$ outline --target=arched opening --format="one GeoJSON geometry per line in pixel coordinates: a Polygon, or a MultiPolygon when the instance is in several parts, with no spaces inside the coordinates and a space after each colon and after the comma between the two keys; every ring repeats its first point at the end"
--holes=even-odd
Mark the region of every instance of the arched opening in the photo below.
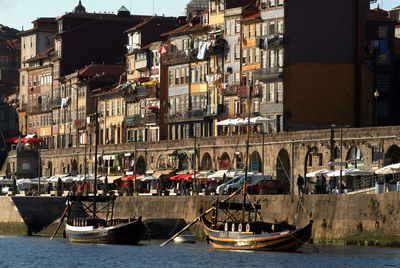
{"type": "Polygon", "coordinates": [[[320,168],[322,165],[322,154],[320,153],[319,152],[317,147],[311,147],[307,152],[306,156],[304,160],[304,172],[303,176],[305,176],[307,173],[315,171],[322,168],[320,168]]]}
{"type": "Polygon", "coordinates": [[[229,170],[231,167],[231,162],[228,154],[226,153],[227,152],[223,153],[221,157],[218,159],[219,169],[220,170],[229,170]]]}
{"type": "Polygon", "coordinates": [[[333,157],[334,155],[334,159],[340,159],[340,155],[341,157],[340,152],[340,148],[339,147],[335,147],[334,150],[333,155],[334,153],[333,157]]]}
{"type": "Polygon", "coordinates": [[[52,176],[52,172],[53,168],[51,160],[50,162],[49,160],[47,164],[46,175],[47,177],[51,177],[52,176]]]}
{"type": "Polygon", "coordinates": [[[161,155],[158,160],[157,165],[158,169],[167,169],[167,163],[165,155],[161,155]]]}
{"type": "Polygon", "coordinates": [[[253,153],[251,155],[250,162],[250,166],[249,170],[253,172],[261,172],[262,170],[262,163],[260,155],[257,151],[253,151],[253,153]]]}
{"type": "Polygon", "coordinates": [[[240,152],[236,152],[235,155],[234,159],[235,161],[236,170],[244,170],[244,165],[243,154],[240,152]]]}
{"type": "Polygon", "coordinates": [[[290,193],[290,180],[289,182],[290,176],[290,161],[288,152],[284,149],[280,149],[277,159],[276,168],[276,179],[280,182],[283,187],[283,193],[290,193]]]}
{"type": "Polygon", "coordinates": [[[146,164],[145,159],[141,156],[139,156],[137,160],[136,167],[136,174],[141,175],[145,174],[146,170],[146,164]]]}
{"type": "Polygon", "coordinates": [[[186,153],[181,153],[180,155],[179,153],[178,159],[179,161],[178,166],[178,170],[180,171],[185,170],[189,170],[189,164],[188,155],[187,157],[186,153]]]}
{"type": "Polygon", "coordinates": [[[351,168],[364,169],[364,160],[363,155],[361,151],[357,146],[352,146],[354,147],[351,147],[347,155],[346,160],[347,164],[347,168],[351,168]]]}
{"type": "Polygon", "coordinates": [[[400,149],[397,145],[394,145],[390,146],[385,155],[384,164],[384,165],[388,165],[393,164],[400,163],[400,149]]]}
{"type": "Polygon", "coordinates": [[[208,171],[213,169],[212,166],[212,161],[211,157],[209,153],[205,153],[202,158],[200,168],[200,170],[208,170],[208,171]]]}

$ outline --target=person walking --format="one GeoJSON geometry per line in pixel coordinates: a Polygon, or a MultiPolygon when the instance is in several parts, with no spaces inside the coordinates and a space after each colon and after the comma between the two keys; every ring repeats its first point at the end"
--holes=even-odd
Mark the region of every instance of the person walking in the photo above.
{"type": "Polygon", "coordinates": [[[299,173],[297,179],[298,193],[299,195],[304,193],[303,192],[304,179],[299,173]]]}

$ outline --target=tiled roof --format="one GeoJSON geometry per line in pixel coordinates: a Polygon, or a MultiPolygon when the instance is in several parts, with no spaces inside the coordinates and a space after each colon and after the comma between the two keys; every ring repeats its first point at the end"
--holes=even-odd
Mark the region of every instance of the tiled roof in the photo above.
{"type": "Polygon", "coordinates": [[[106,74],[110,75],[114,75],[118,76],[125,72],[125,66],[121,65],[116,65],[96,64],[92,64],[88,66],[87,66],[79,71],[79,75],[83,76],[92,77],[96,75],[106,74]]]}
{"type": "Polygon", "coordinates": [[[385,16],[382,12],[378,12],[373,10],[369,10],[366,15],[367,20],[384,21],[390,21],[395,22],[395,21],[385,16]]]}
{"type": "Polygon", "coordinates": [[[25,63],[31,62],[39,59],[45,58],[49,56],[54,53],[54,48],[55,47],[51,48],[36,56],[25,61],[25,63]]]}
{"type": "Polygon", "coordinates": [[[249,21],[260,18],[261,17],[261,13],[260,12],[256,12],[256,13],[252,11],[250,12],[246,12],[243,17],[240,21],[243,22],[249,21]]]}

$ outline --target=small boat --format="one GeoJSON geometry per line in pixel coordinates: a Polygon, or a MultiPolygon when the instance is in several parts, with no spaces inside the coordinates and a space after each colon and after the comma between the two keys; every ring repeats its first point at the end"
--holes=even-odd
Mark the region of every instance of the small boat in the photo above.
{"type": "MultiPolygon", "coordinates": [[[[243,183],[243,186],[223,200],[213,202],[212,207],[205,211],[192,222],[171,238],[162,244],[164,246],[174,239],[198,221],[202,221],[207,240],[213,247],[218,249],[239,250],[263,250],[286,251],[295,251],[311,238],[313,221],[311,218],[307,225],[302,228],[290,225],[286,222],[270,223],[264,221],[259,212],[262,207],[258,204],[253,204],[250,200],[247,190],[249,163],[249,149],[250,121],[252,86],[249,90],[247,126],[246,149],[245,171],[243,183]],[[243,195],[243,203],[227,202],[241,192],[243,195]],[[218,218],[220,212],[224,213],[224,218],[220,220],[218,218]],[[212,213],[212,220],[207,220],[207,215],[212,213]]],[[[304,201],[299,199],[300,208],[304,209],[302,202],[304,201]]],[[[295,222],[300,222],[299,215],[295,222]]]]}
{"type": "Polygon", "coordinates": [[[188,230],[184,232],[179,236],[175,238],[174,239],[174,243],[195,243],[195,238],[192,233],[188,230]]]}
{"type": "MultiPolygon", "coordinates": [[[[208,242],[215,248],[219,249],[256,250],[287,251],[294,251],[310,239],[313,221],[311,220],[309,224],[302,228],[297,228],[284,222],[280,223],[270,223],[259,220],[243,222],[239,221],[227,221],[223,224],[218,224],[217,221],[213,222],[209,221],[204,214],[201,219],[208,242]]],[[[241,203],[225,203],[217,202],[214,211],[214,217],[217,213],[218,209],[228,210],[230,211],[234,210],[239,211],[243,207],[241,203]]],[[[260,205],[249,206],[245,206],[245,210],[250,213],[256,211],[260,205]]]]}
{"type": "MultiPolygon", "coordinates": [[[[138,219],[133,218],[121,219],[115,219],[111,217],[109,220],[91,216],[83,217],[74,217],[71,212],[75,209],[69,209],[68,215],[68,219],[65,230],[70,242],[79,243],[117,244],[136,244],[144,237],[147,232],[147,228],[142,221],[140,216],[138,219]]],[[[70,197],[68,201],[70,205],[75,203],[73,200],[79,198],[79,202],[93,202],[93,197],[80,197],[76,198],[70,197]]],[[[111,197],[101,198],[97,197],[108,206],[110,202],[113,203],[113,198],[111,197]]],[[[96,202],[100,203],[98,199],[96,202]]]]}
{"type": "MultiPolygon", "coordinates": [[[[94,119],[96,123],[95,140],[95,161],[94,192],[93,196],[75,194],[75,191],[67,197],[67,206],[55,231],[51,239],[52,241],[66,216],[67,220],[65,231],[68,236],[70,242],[83,243],[116,244],[136,244],[147,234],[147,228],[139,216],[138,220],[134,218],[116,219],[113,218],[114,208],[114,201],[116,197],[112,192],[108,193],[104,196],[97,196],[97,169],[98,163],[97,156],[99,127],[98,124],[98,114],[96,109],[94,119]],[[99,217],[100,214],[103,218],[99,217]]],[[[82,187],[85,187],[86,175],[85,179],[78,190],[78,193],[81,192],[82,187]]],[[[95,106],[97,108],[97,97],[95,106]]]]}

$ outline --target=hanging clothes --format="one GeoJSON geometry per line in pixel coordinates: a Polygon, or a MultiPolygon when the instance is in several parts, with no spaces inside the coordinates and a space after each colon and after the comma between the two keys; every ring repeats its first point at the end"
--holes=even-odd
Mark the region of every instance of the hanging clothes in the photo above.
{"type": "Polygon", "coordinates": [[[207,43],[203,42],[200,42],[199,49],[197,57],[198,59],[202,60],[206,57],[205,56],[207,49],[207,43]]]}
{"type": "Polygon", "coordinates": [[[388,52],[388,40],[379,40],[379,44],[380,54],[387,54],[388,52]]]}

